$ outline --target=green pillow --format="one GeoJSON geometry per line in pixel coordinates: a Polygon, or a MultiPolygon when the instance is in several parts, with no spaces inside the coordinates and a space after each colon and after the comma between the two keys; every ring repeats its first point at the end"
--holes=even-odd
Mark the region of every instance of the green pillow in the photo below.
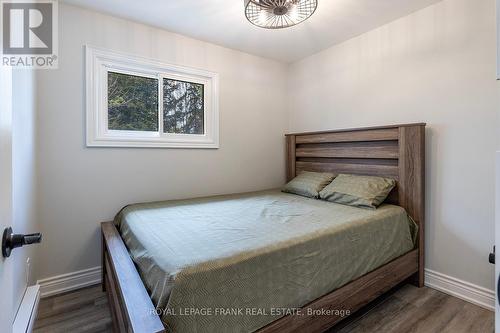
{"type": "Polygon", "coordinates": [[[379,177],[339,174],[333,181],[320,192],[320,198],[332,202],[358,207],[375,209],[385,200],[396,184],[396,180],[379,177]]]}
{"type": "Polygon", "coordinates": [[[319,192],[334,179],[334,175],[330,173],[321,173],[304,171],[297,176],[284,186],[282,190],[284,192],[291,193],[307,197],[314,198],[319,198],[319,192]]]}

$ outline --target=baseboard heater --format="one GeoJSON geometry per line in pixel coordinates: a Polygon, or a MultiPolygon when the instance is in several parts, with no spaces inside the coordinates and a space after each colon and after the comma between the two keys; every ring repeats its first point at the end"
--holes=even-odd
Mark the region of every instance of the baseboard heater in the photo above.
{"type": "Polygon", "coordinates": [[[35,322],[37,313],[40,296],[40,288],[38,284],[37,285],[28,287],[26,290],[21,303],[14,320],[12,333],[31,333],[35,322]]]}

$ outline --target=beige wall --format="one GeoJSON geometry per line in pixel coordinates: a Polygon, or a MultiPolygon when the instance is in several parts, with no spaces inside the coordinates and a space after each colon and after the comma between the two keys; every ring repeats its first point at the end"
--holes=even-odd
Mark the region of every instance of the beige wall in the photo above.
{"type": "Polygon", "coordinates": [[[289,87],[294,93],[289,95],[290,129],[295,131],[367,126],[413,122],[427,122],[426,207],[426,268],[493,290],[493,266],[488,264],[487,255],[494,242],[494,156],[499,129],[497,115],[500,105],[500,85],[495,80],[495,0],[446,0],[291,65],[289,73],[289,87]]]}
{"type": "Polygon", "coordinates": [[[41,71],[38,80],[38,103],[39,115],[37,126],[39,220],[44,234],[38,278],[44,278],[100,265],[99,221],[111,220],[122,206],[133,202],[192,197],[222,193],[242,192],[279,186],[284,180],[284,157],[283,134],[286,130],[286,66],[279,63],[181,36],[158,29],[71,6],[60,4],[60,61],[58,70],[41,71]],[[160,60],[169,63],[214,71],[220,73],[220,150],[169,149],[85,148],[84,74],[83,47],[86,43],[92,45],[160,60]]]}

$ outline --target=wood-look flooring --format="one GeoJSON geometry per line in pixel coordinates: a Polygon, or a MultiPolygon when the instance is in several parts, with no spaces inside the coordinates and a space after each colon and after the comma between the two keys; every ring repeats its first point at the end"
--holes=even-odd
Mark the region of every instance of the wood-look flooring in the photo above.
{"type": "MultiPolygon", "coordinates": [[[[359,333],[372,332],[395,333],[413,332],[418,333],[448,332],[453,333],[477,333],[494,332],[494,313],[456,298],[429,288],[417,288],[411,285],[405,285],[385,295],[332,329],[327,333],[359,333]]],[[[34,330],[35,333],[49,333],[68,332],[76,333],[85,332],[93,333],[100,332],[111,332],[111,320],[106,295],[101,290],[101,286],[94,286],[41,300],[34,330]]]]}
{"type": "Polygon", "coordinates": [[[73,333],[88,332],[96,333],[99,332],[112,332],[112,324],[110,311],[108,305],[107,295],[102,290],[101,286],[98,285],[47,298],[41,299],[39,305],[37,318],[33,330],[36,333],[46,333],[69,332],[73,333]]]}

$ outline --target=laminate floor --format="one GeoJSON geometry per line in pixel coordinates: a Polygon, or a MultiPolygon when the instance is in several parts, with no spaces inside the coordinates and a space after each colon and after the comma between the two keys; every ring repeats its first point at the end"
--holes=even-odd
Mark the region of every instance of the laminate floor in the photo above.
{"type": "MultiPolygon", "coordinates": [[[[385,295],[332,329],[327,333],[363,333],[368,332],[401,333],[407,332],[424,333],[444,332],[455,333],[494,332],[494,313],[456,298],[429,288],[423,288],[419,289],[411,285],[405,285],[385,295]]],[[[34,333],[54,333],[63,332],[82,333],[111,332],[111,321],[106,294],[102,292],[100,286],[95,286],[43,299],[39,306],[38,316],[34,328],[34,333]]]]}
{"type": "Polygon", "coordinates": [[[88,332],[112,332],[112,322],[106,294],[102,292],[100,285],[74,291],[59,295],[42,299],[40,301],[37,318],[33,330],[36,333],[46,333],[69,332],[73,333],[88,332]]]}

